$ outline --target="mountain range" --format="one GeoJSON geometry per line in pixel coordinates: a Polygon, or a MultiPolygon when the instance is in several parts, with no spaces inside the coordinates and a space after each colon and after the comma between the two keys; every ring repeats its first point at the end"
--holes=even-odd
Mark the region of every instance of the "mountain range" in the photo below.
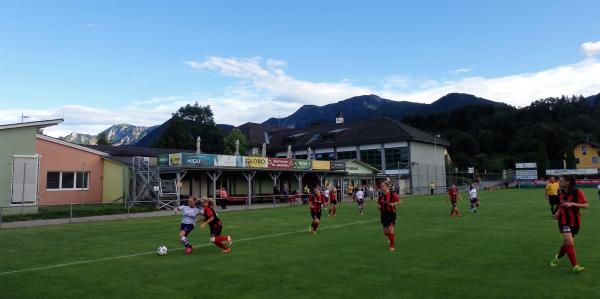
{"type": "Polygon", "coordinates": [[[128,124],[118,124],[110,127],[97,135],[86,134],[82,134],[74,132],[65,136],[59,138],[61,139],[73,143],[86,145],[91,144],[93,145],[97,143],[98,135],[105,133],[110,144],[119,146],[122,145],[129,145],[135,143],[159,126],[146,127],[140,126],[135,126],[128,124]]]}
{"type": "Polygon", "coordinates": [[[468,94],[458,93],[450,93],[430,104],[417,103],[405,101],[397,101],[381,98],[376,95],[365,95],[353,97],[345,100],[323,106],[309,105],[304,105],[291,115],[283,118],[271,118],[262,123],[264,124],[292,128],[299,128],[326,123],[334,123],[337,113],[342,113],[345,122],[368,118],[379,117],[389,117],[394,119],[401,120],[406,115],[415,113],[420,114],[428,114],[438,112],[447,112],[468,105],[478,104],[505,105],[507,104],[496,102],[468,94]]]}

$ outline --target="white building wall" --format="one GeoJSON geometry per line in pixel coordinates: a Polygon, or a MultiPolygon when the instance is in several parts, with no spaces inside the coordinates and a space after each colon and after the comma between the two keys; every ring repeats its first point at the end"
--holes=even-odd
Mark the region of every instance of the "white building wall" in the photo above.
{"type": "Polygon", "coordinates": [[[416,194],[428,194],[430,191],[430,183],[434,181],[436,193],[444,192],[446,189],[446,175],[444,155],[444,147],[442,146],[411,141],[409,145],[410,156],[411,162],[416,162],[417,164],[411,167],[412,172],[413,192],[416,194]]]}

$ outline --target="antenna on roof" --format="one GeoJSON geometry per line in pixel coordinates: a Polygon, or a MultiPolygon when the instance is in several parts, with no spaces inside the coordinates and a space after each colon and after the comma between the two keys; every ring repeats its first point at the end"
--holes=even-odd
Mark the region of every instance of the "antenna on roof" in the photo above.
{"type": "Polygon", "coordinates": [[[21,117],[21,123],[25,122],[24,121],[24,119],[29,118],[31,117],[29,116],[25,116],[22,112],[21,117]]]}

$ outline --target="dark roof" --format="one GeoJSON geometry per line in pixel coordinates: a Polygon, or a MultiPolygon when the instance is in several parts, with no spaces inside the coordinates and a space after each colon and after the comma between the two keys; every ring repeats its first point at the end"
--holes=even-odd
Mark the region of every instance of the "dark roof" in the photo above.
{"type": "Polygon", "coordinates": [[[374,118],[355,122],[340,124],[327,124],[306,128],[290,129],[274,132],[270,141],[269,151],[285,151],[289,143],[295,149],[318,148],[336,146],[346,146],[364,144],[388,142],[411,141],[448,146],[449,144],[445,139],[437,138],[430,134],[412,127],[390,118],[374,118]]]}
{"type": "Polygon", "coordinates": [[[104,152],[108,154],[114,158],[119,156],[124,157],[142,156],[147,157],[152,157],[157,156],[163,154],[178,153],[183,152],[196,152],[193,150],[171,149],[157,148],[144,147],[132,146],[124,146],[102,145],[83,145],[89,148],[99,151],[104,152]]]}
{"type": "Polygon", "coordinates": [[[270,132],[275,132],[283,130],[287,130],[287,128],[281,127],[265,124],[260,124],[248,122],[244,124],[237,127],[246,137],[248,140],[249,145],[253,146],[260,145],[265,142],[265,132],[269,133],[269,137],[273,134],[270,132]]]}
{"type": "Polygon", "coordinates": [[[600,148],[600,143],[593,141],[581,141],[575,144],[582,144],[584,143],[592,145],[594,147],[600,148]]]}

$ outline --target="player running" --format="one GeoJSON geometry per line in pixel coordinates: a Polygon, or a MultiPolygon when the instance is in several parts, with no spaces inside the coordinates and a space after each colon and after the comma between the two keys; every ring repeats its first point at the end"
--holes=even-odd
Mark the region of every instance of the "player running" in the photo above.
{"type": "Polygon", "coordinates": [[[328,212],[328,216],[336,216],[337,195],[337,190],[334,186],[332,190],[330,193],[330,198],[329,202],[330,208],[328,212]]]}
{"type": "Polygon", "coordinates": [[[197,217],[198,215],[203,214],[203,209],[196,208],[197,199],[191,195],[188,199],[188,206],[182,205],[176,208],[176,212],[181,212],[183,216],[180,227],[180,231],[179,235],[181,244],[184,245],[186,254],[191,254],[193,250],[188,237],[189,233],[194,229],[195,225],[199,220],[197,217]]]}
{"type": "Polygon", "coordinates": [[[205,221],[199,226],[202,230],[208,223],[210,230],[210,242],[212,242],[217,246],[222,249],[222,253],[230,253],[231,251],[230,247],[232,243],[232,238],[229,236],[221,236],[223,226],[221,221],[218,216],[214,208],[214,201],[210,198],[205,198],[202,202],[204,209],[204,213],[205,221]],[[229,247],[221,242],[224,241],[228,241],[229,247]]]}
{"type": "Polygon", "coordinates": [[[469,194],[471,206],[470,211],[474,216],[477,212],[477,208],[479,207],[479,199],[477,195],[477,190],[474,186],[473,184],[470,185],[469,194]]]}
{"type": "Polygon", "coordinates": [[[575,188],[576,184],[576,178],[572,175],[568,176],[560,176],[559,180],[559,184],[563,191],[560,195],[560,200],[561,204],[554,217],[558,220],[559,230],[563,238],[563,242],[558,253],[550,263],[551,267],[556,267],[563,256],[567,254],[572,266],[572,272],[577,273],[586,270],[577,263],[574,242],[574,238],[580,229],[581,223],[581,217],[579,211],[580,208],[589,208],[585,195],[579,189],[575,188]]]}
{"type": "Polygon", "coordinates": [[[312,222],[309,228],[309,232],[312,234],[316,234],[316,231],[320,222],[321,214],[321,206],[325,201],[325,197],[321,193],[320,187],[315,187],[314,192],[310,197],[309,201],[309,205],[311,214],[312,222]]]}
{"type": "Polygon", "coordinates": [[[363,213],[365,202],[365,195],[362,189],[361,187],[356,193],[356,199],[360,215],[364,215],[363,213]]]}
{"type": "Polygon", "coordinates": [[[462,199],[455,185],[452,185],[448,192],[449,198],[449,200],[452,206],[452,208],[450,216],[452,217],[456,214],[457,217],[461,217],[461,215],[458,209],[457,204],[457,199],[460,199],[462,202],[462,199]]]}
{"type": "Polygon", "coordinates": [[[384,234],[388,237],[389,243],[389,251],[395,251],[394,236],[394,227],[396,220],[396,205],[400,204],[401,201],[398,195],[392,191],[390,191],[389,182],[385,181],[381,184],[382,192],[378,199],[379,209],[381,213],[381,222],[383,226],[383,230],[384,234]]]}
{"type": "Polygon", "coordinates": [[[556,180],[554,176],[551,176],[547,184],[545,189],[546,191],[546,196],[549,203],[552,215],[555,215],[559,207],[559,197],[558,193],[559,189],[559,184],[556,180]]]}

